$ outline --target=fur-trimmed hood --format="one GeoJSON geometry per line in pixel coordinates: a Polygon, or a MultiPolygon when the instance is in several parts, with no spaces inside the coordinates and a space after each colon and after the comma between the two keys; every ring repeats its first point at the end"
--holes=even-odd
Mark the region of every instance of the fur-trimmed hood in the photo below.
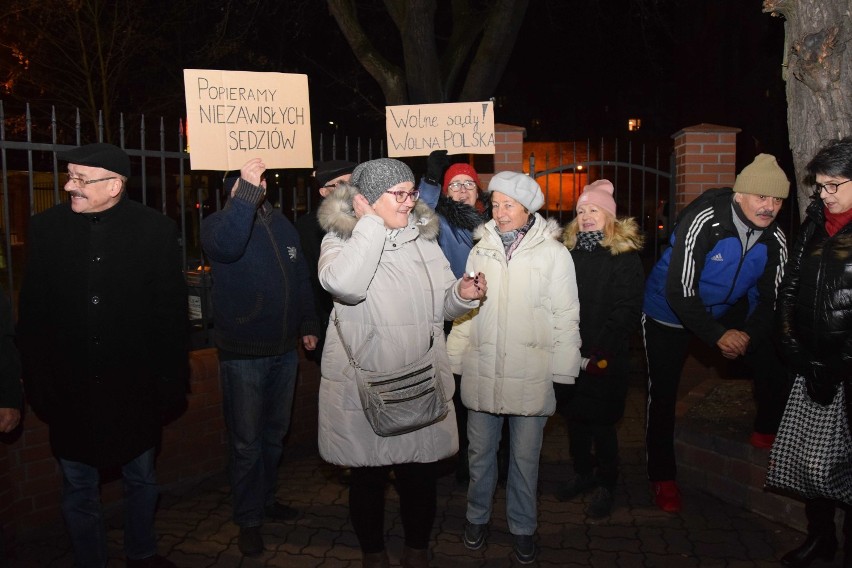
{"type": "MultiPolygon", "coordinates": [[[[638,224],[634,218],[630,217],[615,219],[613,235],[610,239],[604,238],[600,245],[609,249],[613,256],[624,253],[641,251],[644,245],[644,237],[639,230],[638,224]]],[[[578,222],[576,218],[565,228],[563,243],[571,250],[576,246],[578,227],[578,222]]]]}
{"type": "MultiPolygon", "coordinates": [[[[329,196],[325,198],[317,211],[317,219],[322,229],[345,240],[349,239],[358,221],[355,215],[353,205],[353,197],[360,192],[356,186],[344,183],[339,185],[329,196]]],[[[436,240],[440,229],[439,219],[433,210],[421,201],[417,201],[414,207],[409,214],[409,225],[405,230],[413,229],[418,230],[421,237],[431,241],[436,240]]]]}

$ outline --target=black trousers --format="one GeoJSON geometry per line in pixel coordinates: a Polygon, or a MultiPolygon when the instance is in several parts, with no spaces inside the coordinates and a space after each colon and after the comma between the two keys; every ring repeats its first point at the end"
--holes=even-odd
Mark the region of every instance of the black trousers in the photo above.
{"type": "Polygon", "coordinates": [[[808,523],[808,534],[814,536],[836,535],[835,518],[836,507],[840,507],[844,511],[843,532],[846,543],[846,548],[852,547],[852,507],[844,503],[828,499],[807,499],[805,502],[805,512],[808,523]]]}
{"type": "Polygon", "coordinates": [[[414,549],[427,549],[437,508],[437,492],[436,488],[437,472],[436,462],[399,464],[390,466],[351,468],[349,503],[351,520],[363,554],[381,552],[385,547],[384,517],[385,509],[385,491],[390,471],[394,472],[394,484],[400,499],[400,512],[405,538],[405,545],[414,549]]]}
{"type": "MultiPolygon", "coordinates": [[[[646,446],[648,477],[650,481],[676,480],[676,466],[674,448],[675,409],[681,373],[687,356],[692,335],[688,330],[663,325],[643,315],[642,321],[644,341],[648,366],[648,398],[646,422],[646,446]]],[[[753,430],[773,435],[777,431],[791,386],[791,374],[779,359],[769,338],[756,338],[751,338],[749,351],[743,359],[752,371],[757,410],[753,430]]],[[[731,328],[738,328],[735,314],[722,320],[731,328]]]]}
{"type": "Polygon", "coordinates": [[[574,420],[566,416],[569,438],[569,451],[572,459],[574,471],[580,475],[594,474],[599,484],[611,490],[615,487],[618,476],[618,444],[616,427],[617,423],[611,422],[588,420],[574,420]]]}

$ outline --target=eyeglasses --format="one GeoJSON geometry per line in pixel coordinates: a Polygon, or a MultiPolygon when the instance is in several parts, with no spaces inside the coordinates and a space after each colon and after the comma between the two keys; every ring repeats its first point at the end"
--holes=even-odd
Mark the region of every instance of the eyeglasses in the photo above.
{"type": "Polygon", "coordinates": [[[333,182],[322,186],[320,187],[323,189],[335,189],[341,185],[346,182],[342,181],[333,182]]]}
{"type": "Polygon", "coordinates": [[[414,190],[410,192],[402,191],[387,191],[385,192],[394,195],[398,203],[402,203],[406,201],[410,197],[412,201],[416,201],[419,199],[420,191],[418,190],[414,190]]]}
{"type": "Polygon", "coordinates": [[[850,182],[852,179],[848,179],[844,181],[837,183],[831,183],[833,182],[823,184],[815,183],[815,189],[817,194],[821,192],[824,188],[828,194],[835,194],[837,191],[839,186],[850,182]]]}
{"type": "Polygon", "coordinates": [[[457,181],[449,183],[448,186],[449,189],[454,192],[461,192],[463,187],[467,191],[473,191],[477,186],[476,182],[472,180],[468,180],[464,181],[457,181]]]}
{"type": "Polygon", "coordinates": [[[81,177],[74,177],[69,173],[65,174],[66,182],[71,182],[73,186],[78,188],[82,188],[87,185],[104,181],[115,179],[117,179],[116,176],[109,177],[92,180],[86,180],[81,177]]]}

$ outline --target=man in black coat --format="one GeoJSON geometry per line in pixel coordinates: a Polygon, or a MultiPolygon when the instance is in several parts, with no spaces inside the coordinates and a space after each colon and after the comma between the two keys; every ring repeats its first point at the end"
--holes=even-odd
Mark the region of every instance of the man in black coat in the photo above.
{"type": "MultiPolygon", "coordinates": [[[[316,216],[321,201],[316,203],[312,210],[296,220],[295,226],[298,231],[303,252],[309,270],[317,318],[320,324],[317,348],[312,351],[306,351],[306,357],[318,364],[321,362],[326,330],[333,307],[332,297],[320,284],[318,276],[318,267],[321,245],[325,232],[320,226],[316,216]]],[[[342,160],[333,160],[316,163],[313,175],[317,184],[319,196],[323,199],[332,193],[340,183],[349,183],[352,172],[357,165],[356,163],[342,160]]]]}
{"type": "Polygon", "coordinates": [[[60,153],[58,158],[69,162],[65,190],[70,199],[30,218],[27,261],[19,302],[19,344],[24,365],[24,388],[33,410],[49,425],[51,447],[63,473],[62,508],[78,566],[106,566],[108,557],[99,493],[100,469],[120,468],[124,479],[126,516],[124,546],[128,566],[174,566],[156,553],[156,537],[153,528],[158,491],[154,469],[155,452],[164,418],[180,411],[185,403],[187,380],[187,292],[181,271],[177,231],[173,221],[151,208],[125,198],[125,186],[130,173],[130,161],[123,149],[99,142],[60,153]]]}
{"type": "Polygon", "coordinates": [[[12,321],[11,305],[5,293],[0,289],[0,433],[7,433],[12,431],[20,424],[22,402],[21,369],[19,355],[14,342],[14,329],[12,321]]]}

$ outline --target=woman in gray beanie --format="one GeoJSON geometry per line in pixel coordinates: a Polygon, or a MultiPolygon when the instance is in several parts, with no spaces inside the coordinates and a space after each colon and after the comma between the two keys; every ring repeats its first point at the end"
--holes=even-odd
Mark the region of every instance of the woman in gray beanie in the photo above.
{"type": "Polygon", "coordinates": [[[412,170],[398,160],[384,158],[365,162],[354,169],[350,184],[343,184],[323,201],[317,216],[325,231],[319,263],[319,281],[334,296],[334,313],[326,335],[319,399],[319,447],[322,458],[331,463],[351,468],[349,500],[351,519],[362,551],[365,567],[388,567],[383,528],[385,486],[389,471],[394,472],[405,536],[402,566],[410,568],[428,567],[427,549],[436,510],[436,462],[458,452],[456,421],[451,403],[448,414],[436,423],[402,435],[383,437],[376,434],[366,419],[342,337],[363,368],[382,371],[396,370],[420,358],[433,342],[437,352],[437,376],[441,379],[446,401],[452,398],[454,383],[446,352],[443,323],[476,307],[487,290],[484,276],[455,278],[436,240],[440,223],[432,210],[418,201],[412,170]],[[340,333],[333,327],[338,320],[340,333]]]}

